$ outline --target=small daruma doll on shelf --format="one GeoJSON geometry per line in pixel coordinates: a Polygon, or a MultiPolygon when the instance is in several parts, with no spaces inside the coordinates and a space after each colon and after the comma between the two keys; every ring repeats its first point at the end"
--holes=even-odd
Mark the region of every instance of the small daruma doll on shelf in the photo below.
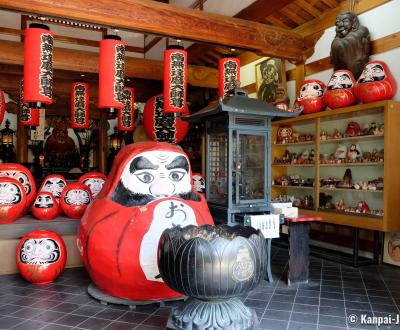
{"type": "Polygon", "coordinates": [[[25,191],[21,183],[15,179],[10,177],[0,177],[0,224],[9,223],[16,221],[20,217],[24,214],[26,206],[27,200],[26,196],[25,191]]]}
{"type": "Polygon", "coordinates": [[[107,177],[103,174],[99,172],[90,172],[81,176],[78,182],[82,183],[89,187],[89,188],[91,190],[92,196],[94,199],[102,189],[107,177]]]}
{"type": "Polygon", "coordinates": [[[53,174],[46,176],[39,190],[41,192],[48,192],[52,194],[57,200],[59,200],[61,196],[61,194],[67,183],[65,179],[62,175],[56,174],[53,174]]]}
{"type": "Polygon", "coordinates": [[[72,219],[80,219],[86,210],[87,206],[89,205],[92,200],[92,195],[90,189],[85,185],[81,183],[71,183],[66,186],[61,195],[60,204],[64,213],[68,217],[72,219]]]}
{"type": "Polygon", "coordinates": [[[204,178],[200,173],[193,173],[192,178],[194,190],[200,193],[204,194],[206,191],[205,179],[204,178]]]}
{"type": "Polygon", "coordinates": [[[65,245],[60,235],[54,232],[46,230],[35,230],[23,236],[18,246],[16,257],[17,266],[22,277],[31,283],[41,285],[50,283],[57,278],[65,267],[67,257],[67,253],[65,245]]]}
{"type": "Polygon", "coordinates": [[[138,301],[153,301],[176,298],[182,296],[165,285],[160,275],[157,262],[158,243],[164,229],[180,226],[214,224],[204,197],[193,190],[190,164],[188,156],[181,150],[174,146],[164,142],[139,142],[127,146],[118,153],[104,187],[82,218],[80,224],[77,237],[77,245],[86,268],[97,289],[109,296],[138,301]]]}
{"type": "Polygon", "coordinates": [[[368,103],[377,101],[382,100],[389,100],[393,98],[397,91],[397,84],[394,78],[385,62],[381,61],[371,61],[365,65],[361,75],[358,80],[355,89],[356,95],[358,99],[364,103],[368,103]]]}
{"type": "Polygon", "coordinates": [[[40,220],[51,220],[58,216],[60,212],[60,207],[59,203],[51,193],[47,192],[39,192],[34,203],[32,207],[32,213],[34,217],[40,220]]]}
{"type": "Polygon", "coordinates": [[[324,100],[324,91],[326,87],[322,81],[313,79],[315,80],[305,80],[301,86],[300,90],[300,94],[297,99],[298,103],[303,109],[304,114],[312,113],[322,111],[327,107],[324,100]]]}
{"type": "Polygon", "coordinates": [[[352,105],[356,103],[357,99],[354,92],[356,82],[354,77],[351,71],[347,70],[336,70],[330,79],[324,94],[324,100],[327,106],[333,109],[352,105]]]}

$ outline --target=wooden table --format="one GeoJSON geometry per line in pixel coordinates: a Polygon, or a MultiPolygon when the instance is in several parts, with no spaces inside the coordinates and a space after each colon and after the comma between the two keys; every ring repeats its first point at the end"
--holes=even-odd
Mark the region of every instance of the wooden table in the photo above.
{"type": "Polygon", "coordinates": [[[294,218],[285,217],[285,220],[288,224],[289,230],[288,234],[289,248],[289,263],[287,277],[288,285],[302,283],[308,283],[309,271],[309,223],[313,221],[319,221],[323,219],[320,217],[315,217],[300,215],[294,218]]]}

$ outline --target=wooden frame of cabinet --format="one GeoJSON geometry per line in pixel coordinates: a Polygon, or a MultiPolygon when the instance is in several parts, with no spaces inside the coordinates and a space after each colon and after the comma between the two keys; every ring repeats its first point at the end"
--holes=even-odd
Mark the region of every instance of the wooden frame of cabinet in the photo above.
{"type": "MultiPolygon", "coordinates": [[[[301,166],[311,166],[315,168],[315,172],[314,187],[309,187],[314,191],[315,201],[315,206],[313,210],[305,209],[300,209],[302,214],[318,216],[322,217],[323,222],[386,232],[395,231],[400,231],[400,218],[398,217],[400,204],[400,176],[399,172],[400,158],[400,102],[396,101],[379,101],[377,102],[336,109],[327,109],[326,111],[310,114],[302,115],[298,117],[289,119],[274,121],[272,123],[272,159],[281,155],[282,149],[293,144],[275,144],[278,126],[288,124],[294,125],[304,123],[314,123],[315,127],[314,141],[303,143],[314,146],[315,152],[315,164],[301,166]],[[364,111],[382,111],[384,123],[383,145],[384,149],[384,162],[380,164],[365,163],[357,164],[336,164],[333,166],[350,166],[355,169],[358,166],[383,166],[384,184],[384,191],[371,193],[383,193],[383,204],[384,216],[380,217],[368,216],[368,215],[329,211],[318,209],[320,188],[320,168],[328,165],[320,164],[320,153],[321,143],[320,139],[321,127],[321,120],[336,117],[353,118],[356,122],[358,116],[363,114],[364,111]]],[[[272,178],[287,174],[287,167],[297,165],[276,165],[272,164],[272,178]]],[[[272,186],[272,197],[278,194],[285,188],[272,186]]],[[[357,136],[358,139],[368,139],[368,136],[357,136]]],[[[357,138],[342,138],[343,141],[357,138]]]]}

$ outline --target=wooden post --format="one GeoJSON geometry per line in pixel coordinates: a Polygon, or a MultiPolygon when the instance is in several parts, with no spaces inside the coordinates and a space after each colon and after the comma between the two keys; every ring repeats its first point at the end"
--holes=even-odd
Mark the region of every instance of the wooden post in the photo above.
{"type": "Polygon", "coordinates": [[[295,71],[295,76],[296,92],[296,96],[299,95],[300,88],[305,78],[305,73],[306,75],[305,68],[305,64],[303,63],[301,63],[297,65],[295,71]]]}
{"type": "Polygon", "coordinates": [[[98,130],[99,130],[99,134],[98,139],[99,137],[98,146],[98,168],[99,172],[106,173],[107,163],[107,122],[106,115],[105,111],[101,111],[101,117],[98,130]]]}
{"type": "Polygon", "coordinates": [[[24,126],[20,125],[19,118],[19,114],[17,117],[18,124],[17,125],[17,132],[16,136],[17,140],[17,162],[19,163],[23,163],[28,161],[28,148],[27,150],[28,139],[27,128],[26,130],[24,126]]]}

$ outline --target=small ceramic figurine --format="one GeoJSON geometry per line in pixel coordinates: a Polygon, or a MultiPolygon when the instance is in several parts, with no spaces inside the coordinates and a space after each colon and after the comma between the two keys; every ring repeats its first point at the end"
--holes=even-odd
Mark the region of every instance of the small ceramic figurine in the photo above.
{"type": "Polygon", "coordinates": [[[342,138],[342,134],[340,133],[338,129],[335,129],[333,134],[332,137],[334,139],[338,139],[342,138]]]}
{"type": "Polygon", "coordinates": [[[279,126],[278,130],[277,131],[277,142],[275,143],[289,143],[291,140],[293,132],[292,126],[288,125],[286,126],[279,126]]]}
{"type": "Polygon", "coordinates": [[[23,215],[25,211],[26,207],[27,199],[24,188],[20,182],[15,179],[11,177],[0,177],[0,224],[10,223],[15,221],[23,215]]]}
{"type": "Polygon", "coordinates": [[[340,188],[351,188],[352,186],[352,174],[350,168],[346,169],[345,173],[341,182],[339,182],[337,186],[340,188]]]}
{"type": "Polygon", "coordinates": [[[195,190],[196,191],[203,194],[206,192],[206,188],[205,181],[204,177],[199,173],[193,173],[192,176],[193,186],[195,190]]]}
{"type": "Polygon", "coordinates": [[[368,204],[364,201],[360,201],[357,206],[356,213],[368,213],[370,210],[368,204]]]}
{"type": "Polygon", "coordinates": [[[326,87],[322,81],[313,79],[315,80],[305,80],[301,86],[300,90],[300,94],[297,100],[300,106],[304,107],[303,113],[307,114],[308,113],[312,113],[322,111],[325,109],[326,105],[324,101],[324,91],[326,87]]]}
{"type": "Polygon", "coordinates": [[[375,102],[375,101],[392,99],[396,95],[397,89],[397,83],[385,62],[381,61],[371,61],[365,65],[361,75],[358,80],[355,89],[356,95],[359,100],[365,103],[375,102]]]}
{"type": "Polygon", "coordinates": [[[361,149],[359,144],[351,144],[350,149],[347,154],[347,159],[351,161],[355,161],[356,159],[361,157],[362,154],[361,149]]]}
{"type": "Polygon", "coordinates": [[[346,207],[345,203],[343,198],[341,198],[336,204],[336,209],[342,211],[344,211],[346,207]]]}
{"type": "Polygon", "coordinates": [[[51,220],[55,218],[60,212],[60,207],[59,203],[55,198],[50,192],[39,192],[34,203],[32,207],[32,215],[36,218],[40,220],[51,220]]]}
{"type": "Polygon", "coordinates": [[[81,183],[76,182],[67,185],[63,191],[61,195],[60,204],[64,213],[71,219],[80,219],[84,213],[87,207],[92,201],[92,195],[89,187],[81,183]]]}
{"type": "Polygon", "coordinates": [[[347,155],[347,149],[346,145],[342,144],[338,145],[334,154],[335,158],[338,159],[345,159],[347,155]]]}
{"type": "Polygon", "coordinates": [[[327,132],[326,131],[322,131],[321,134],[321,140],[327,140],[327,132]]]}
{"type": "Polygon", "coordinates": [[[360,125],[356,122],[352,121],[350,122],[349,122],[346,129],[345,134],[346,137],[352,137],[357,136],[361,134],[361,130],[360,125]]]}
{"type": "Polygon", "coordinates": [[[332,108],[332,109],[349,106],[355,104],[357,100],[356,98],[354,89],[356,82],[353,75],[351,71],[347,70],[336,70],[333,74],[329,81],[326,89],[324,95],[324,100],[328,107],[332,108]]]}
{"type": "Polygon", "coordinates": [[[21,276],[31,283],[41,285],[50,283],[57,278],[65,267],[67,256],[66,248],[61,236],[54,232],[46,230],[35,230],[23,236],[17,248],[16,260],[21,276]]]}

